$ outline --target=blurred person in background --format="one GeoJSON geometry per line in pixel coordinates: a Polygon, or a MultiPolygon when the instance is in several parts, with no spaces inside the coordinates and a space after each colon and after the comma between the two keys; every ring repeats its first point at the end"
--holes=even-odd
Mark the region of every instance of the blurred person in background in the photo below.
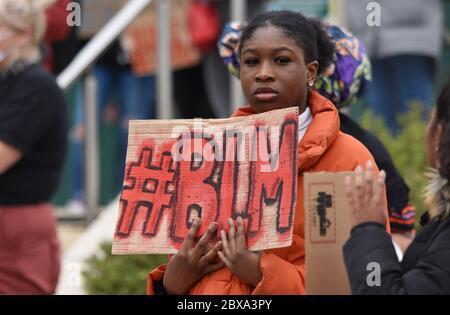
{"type": "Polygon", "coordinates": [[[41,59],[40,46],[46,27],[44,10],[54,2],[50,0],[0,0],[0,294],[51,294],[55,291],[60,269],[60,249],[53,209],[50,200],[58,185],[66,149],[67,127],[66,106],[63,94],[57,85],[53,77],[40,66],[41,59]]]}
{"type": "Polygon", "coordinates": [[[426,1],[418,0],[378,0],[379,11],[374,10],[378,7],[368,6],[371,0],[348,0],[345,14],[349,29],[365,44],[372,63],[373,75],[373,81],[368,91],[368,105],[374,110],[375,114],[380,115],[393,133],[398,133],[399,127],[397,116],[406,112],[411,102],[418,101],[424,106],[425,114],[430,112],[433,100],[433,80],[439,56],[441,52],[443,28],[443,12],[440,0],[430,0],[426,1]],[[369,25],[370,19],[369,14],[379,14],[379,25],[369,25]]]}
{"type": "Polygon", "coordinates": [[[44,54],[43,59],[44,67],[49,71],[55,74],[59,72],[59,62],[54,59],[62,58],[55,53],[54,45],[65,41],[69,36],[71,32],[71,27],[68,25],[67,20],[68,13],[67,6],[70,0],[56,0],[45,12],[47,28],[43,40],[43,46],[44,54]]]}
{"type": "MultiPolygon", "coordinates": [[[[170,0],[170,54],[173,83],[173,98],[178,116],[182,118],[216,117],[208,99],[203,75],[204,69],[201,62],[202,58],[202,52],[210,48],[207,42],[209,38],[213,48],[220,31],[220,25],[218,25],[218,13],[211,1],[199,0],[170,0]]],[[[134,75],[141,77],[146,76],[154,76],[158,65],[157,34],[158,30],[157,17],[157,6],[152,2],[133,22],[125,31],[121,39],[121,43],[129,58],[134,75]]]]}

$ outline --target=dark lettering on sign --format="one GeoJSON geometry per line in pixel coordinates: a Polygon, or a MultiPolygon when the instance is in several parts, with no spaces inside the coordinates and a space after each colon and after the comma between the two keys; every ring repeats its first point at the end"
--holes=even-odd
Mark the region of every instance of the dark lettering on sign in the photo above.
{"type": "MultiPolygon", "coordinates": [[[[218,193],[221,183],[220,179],[215,178],[216,172],[219,162],[215,161],[207,161],[203,158],[196,161],[186,161],[182,160],[177,162],[178,178],[176,193],[176,200],[171,233],[171,237],[174,242],[182,243],[190,227],[186,222],[186,214],[189,210],[196,209],[201,215],[203,223],[200,228],[199,235],[203,234],[208,227],[209,223],[215,221],[219,210],[220,201],[218,197],[218,193]]],[[[206,138],[200,134],[192,134],[192,143],[186,142],[187,149],[183,144],[182,151],[189,149],[192,150],[191,157],[202,157],[202,153],[209,150],[208,154],[213,154],[214,148],[209,142],[212,138],[206,138]],[[195,151],[200,149],[200,152],[195,151]]]]}
{"type": "Polygon", "coordinates": [[[173,208],[174,194],[175,190],[174,185],[174,181],[176,174],[173,164],[170,151],[164,151],[159,155],[155,153],[153,148],[148,146],[143,146],[140,152],[139,157],[137,162],[131,162],[127,167],[125,179],[126,184],[123,187],[122,194],[120,200],[121,210],[121,216],[118,223],[116,235],[124,237],[129,235],[133,226],[137,214],[143,207],[146,212],[146,218],[143,224],[143,234],[149,236],[155,236],[158,232],[163,210],[173,208]]]}
{"type": "Polygon", "coordinates": [[[317,202],[317,206],[316,210],[319,217],[320,227],[320,235],[325,237],[327,233],[327,229],[331,226],[331,222],[327,217],[327,208],[331,208],[332,206],[332,195],[328,194],[324,192],[319,192],[316,200],[317,202]]]}
{"type": "MultiPolygon", "coordinates": [[[[264,173],[258,171],[262,163],[259,161],[253,162],[250,168],[251,172],[250,179],[251,191],[248,208],[249,224],[248,232],[250,235],[258,232],[260,228],[262,213],[265,205],[277,205],[276,218],[276,229],[280,234],[289,230],[293,223],[294,206],[296,201],[295,196],[296,181],[297,177],[295,165],[285,165],[286,161],[280,160],[280,164],[275,171],[264,173]]],[[[297,142],[297,125],[296,121],[287,120],[283,123],[280,135],[280,139],[277,159],[281,156],[287,156],[290,151],[293,156],[287,161],[295,163],[296,155],[296,143],[288,140],[294,138],[297,142]]],[[[268,153],[271,154],[269,146],[268,153]]],[[[260,132],[257,136],[261,136],[260,132]]]]}

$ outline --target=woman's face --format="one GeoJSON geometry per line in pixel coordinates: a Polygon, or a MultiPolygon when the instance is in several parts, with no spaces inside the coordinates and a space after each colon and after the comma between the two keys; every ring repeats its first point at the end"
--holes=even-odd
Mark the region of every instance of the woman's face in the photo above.
{"type": "Polygon", "coordinates": [[[307,85],[309,81],[314,81],[316,77],[318,66],[318,62],[314,61],[308,64],[305,63],[303,49],[297,45],[295,41],[284,34],[282,30],[277,27],[271,26],[257,28],[250,39],[245,41],[241,51],[241,61],[240,78],[243,91],[251,107],[255,112],[260,113],[276,109],[298,106],[301,113],[306,108],[307,94],[307,85]]]}

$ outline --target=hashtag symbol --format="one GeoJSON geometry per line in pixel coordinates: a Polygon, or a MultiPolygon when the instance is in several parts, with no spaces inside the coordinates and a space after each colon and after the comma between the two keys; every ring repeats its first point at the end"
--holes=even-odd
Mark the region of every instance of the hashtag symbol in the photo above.
{"type": "Polygon", "coordinates": [[[137,162],[133,162],[129,164],[127,171],[120,201],[121,209],[121,217],[119,221],[116,234],[122,236],[128,236],[134,224],[138,211],[142,208],[146,208],[146,215],[142,230],[144,235],[153,236],[157,234],[158,228],[164,209],[169,208],[173,208],[172,205],[175,188],[174,187],[174,179],[175,171],[170,151],[166,151],[158,155],[151,147],[142,148],[137,162]]]}

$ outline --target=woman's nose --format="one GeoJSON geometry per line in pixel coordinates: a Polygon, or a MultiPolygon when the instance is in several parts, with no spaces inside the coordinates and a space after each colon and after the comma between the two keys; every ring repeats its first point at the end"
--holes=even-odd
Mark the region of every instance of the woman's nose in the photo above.
{"type": "Polygon", "coordinates": [[[257,72],[255,77],[256,81],[266,82],[269,81],[273,81],[275,77],[271,65],[267,62],[263,62],[265,63],[261,63],[259,68],[257,72]]]}

